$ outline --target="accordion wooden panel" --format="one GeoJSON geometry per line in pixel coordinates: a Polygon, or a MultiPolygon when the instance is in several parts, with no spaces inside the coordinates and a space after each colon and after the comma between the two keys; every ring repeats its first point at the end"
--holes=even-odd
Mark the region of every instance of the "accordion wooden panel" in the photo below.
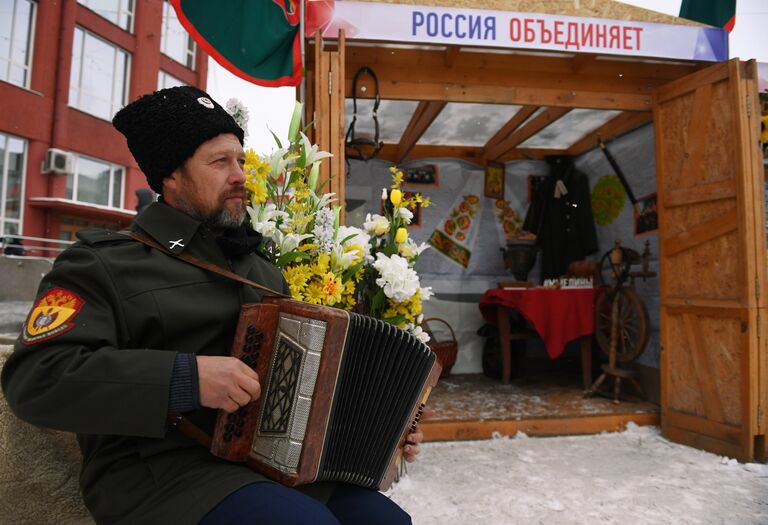
{"type": "Polygon", "coordinates": [[[440,373],[440,366],[430,348],[408,333],[380,320],[337,309],[284,299],[265,298],[263,303],[243,306],[231,354],[258,371],[262,386],[262,398],[231,414],[220,411],[210,450],[216,455],[231,461],[245,462],[252,468],[285,485],[292,486],[319,481],[338,481],[384,490],[393,482],[402,454],[402,447],[408,433],[417,424],[427,398],[440,373]]]}

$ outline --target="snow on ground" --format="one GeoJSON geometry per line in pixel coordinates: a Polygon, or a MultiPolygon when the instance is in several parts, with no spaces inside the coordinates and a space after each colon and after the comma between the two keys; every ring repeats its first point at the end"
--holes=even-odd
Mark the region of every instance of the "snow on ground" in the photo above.
{"type": "Polygon", "coordinates": [[[482,441],[425,443],[417,462],[408,465],[408,474],[387,494],[411,514],[414,525],[589,524],[768,524],[768,464],[746,464],[667,441],[655,427],[639,427],[631,423],[625,432],[587,436],[529,438],[523,434],[482,441]]]}

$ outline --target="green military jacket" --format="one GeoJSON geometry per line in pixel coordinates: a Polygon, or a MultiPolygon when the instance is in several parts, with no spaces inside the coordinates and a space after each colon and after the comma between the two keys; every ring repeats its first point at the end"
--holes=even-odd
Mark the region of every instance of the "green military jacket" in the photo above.
{"type": "MultiPolygon", "coordinates": [[[[40,285],[38,295],[13,352],[2,372],[2,385],[9,404],[19,417],[34,424],[77,433],[83,456],[80,484],[85,504],[99,523],[195,523],[228,494],[246,484],[265,479],[246,467],[221,461],[167,424],[170,381],[177,351],[206,355],[229,355],[241,304],[260,301],[261,291],[189,264],[115,232],[92,230],[79,234],[80,241],[61,254],[40,285]]],[[[134,221],[136,227],[175,253],[187,252],[283,293],[287,288],[279,270],[254,253],[228,260],[216,243],[215,234],[200,222],[162,203],[154,203],[134,221]]],[[[211,434],[217,411],[204,408],[186,415],[211,434]]]]}

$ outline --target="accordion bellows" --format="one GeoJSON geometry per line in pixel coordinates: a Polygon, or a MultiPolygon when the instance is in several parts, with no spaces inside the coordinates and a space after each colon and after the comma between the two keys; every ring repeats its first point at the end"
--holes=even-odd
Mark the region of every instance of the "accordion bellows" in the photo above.
{"type": "Polygon", "coordinates": [[[402,453],[402,446],[409,431],[415,428],[427,398],[440,373],[440,366],[430,348],[408,333],[380,320],[337,309],[284,299],[265,298],[263,303],[243,306],[231,354],[258,371],[262,386],[262,398],[230,414],[220,411],[212,442],[211,453],[230,461],[243,462],[272,479],[289,486],[321,481],[338,481],[384,490],[393,482],[402,453]]]}

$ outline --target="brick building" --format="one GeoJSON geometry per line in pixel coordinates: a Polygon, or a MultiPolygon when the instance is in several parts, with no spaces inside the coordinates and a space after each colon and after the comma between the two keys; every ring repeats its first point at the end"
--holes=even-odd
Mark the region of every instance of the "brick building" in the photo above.
{"type": "Polygon", "coordinates": [[[207,57],[185,32],[167,0],[0,0],[0,235],[72,240],[77,229],[89,226],[117,228],[127,225],[135,214],[137,189],[148,188],[145,179],[126,147],[124,138],[109,123],[116,111],[139,96],[159,88],[185,84],[206,88],[207,57]]]}

